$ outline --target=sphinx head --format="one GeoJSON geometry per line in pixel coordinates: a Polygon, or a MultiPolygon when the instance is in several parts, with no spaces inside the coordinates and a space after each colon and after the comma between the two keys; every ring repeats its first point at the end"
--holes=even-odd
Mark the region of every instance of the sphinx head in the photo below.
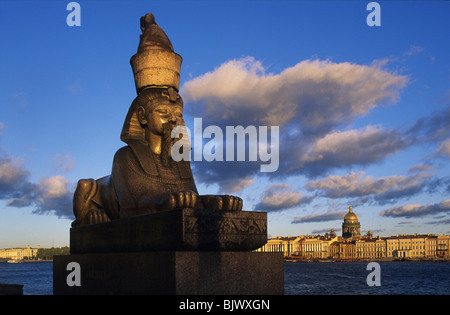
{"type": "Polygon", "coordinates": [[[171,135],[172,129],[176,126],[184,126],[183,111],[183,101],[174,88],[162,88],[158,87],[145,89],[136,97],[131,106],[122,131],[121,140],[127,143],[131,140],[137,140],[147,142],[153,152],[160,155],[164,165],[171,153],[172,144],[179,140],[179,138],[173,139],[171,135]]]}
{"type": "Polygon", "coordinates": [[[146,136],[145,137],[148,142],[151,142],[152,136],[163,136],[167,131],[171,131],[177,125],[184,125],[183,114],[183,101],[176,91],[172,88],[165,89],[161,88],[150,88],[142,91],[136,99],[136,115],[141,127],[145,129],[146,136]]]}

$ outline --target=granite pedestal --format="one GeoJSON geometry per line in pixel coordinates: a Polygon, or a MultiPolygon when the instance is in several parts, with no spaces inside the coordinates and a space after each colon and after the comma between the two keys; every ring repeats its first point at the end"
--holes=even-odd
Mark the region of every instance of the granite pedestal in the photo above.
{"type": "Polygon", "coordinates": [[[169,211],[164,211],[151,214],[131,217],[100,224],[78,227],[70,229],[70,254],[156,251],[241,251],[257,249],[267,242],[267,213],[250,211],[223,211],[204,209],[181,208],[169,211]]]}
{"type": "Polygon", "coordinates": [[[108,295],[106,294],[127,295],[264,295],[283,294],[283,259],[281,253],[234,252],[165,251],[159,252],[89,254],[58,256],[54,258],[54,294],[108,295]],[[65,269],[70,262],[77,262],[80,267],[80,286],[68,286],[66,280],[70,272],[65,269]]]}
{"type": "Polygon", "coordinates": [[[262,253],[252,251],[267,243],[267,214],[263,212],[243,211],[224,211],[185,208],[123,219],[100,224],[72,228],[70,232],[70,245],[71,255],[53,257],[53,292],[58,295],[65,294],[127,294],[202,295],[264,295],[283,294],[284,276],[283,257],[281,253],[262,253]],[[66,279],[72,276],[72,269],[66,270],[70,262],[76,262],[79,267],[80,286],[70,284],[66,279]]]}
{"type": "Polygon", "coordinates": [[[14,284],[10,284],[0,283],[0,295],[23,295],[23,285],[14,284]]]}

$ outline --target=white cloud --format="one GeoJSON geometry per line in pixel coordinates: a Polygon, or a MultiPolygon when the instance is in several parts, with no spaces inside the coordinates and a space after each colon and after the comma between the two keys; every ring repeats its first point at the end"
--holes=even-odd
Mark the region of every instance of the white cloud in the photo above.
{"type": "Polygon", "coordinates": [[[254,183],[255,180],[249,177],[245,177],[247,178],[240,178],[232,179],[225,181],[222,182],[222,190],[226,193],[234,193],[242,190],[250,186],[254,183]]]}
{"type": "Polygon", "coordinates": [[[370,126],[366,126],[365,128],[354,130],[332,132],[319,139],[306,148],[305,152],[300,155],[297,164],[298,167],[306,169],[311,174],[322,174],[331,168],[336,168],[349,167],[355,165],[367,165],[382,160],[388,156],[397,152],[405,148],[409,144],[396,130],[387,130],[380,127],[370,126]]]}
{"type": "Polygon", "coordinates": [[[416,45],[412,45],[409,49],[409,50],[404,53],[404,55],[409,56],[411,56],[419,54],[423,52],[424,50],[424,48],[420,46],[416,45]]]}
{"type": "Polygon", "coordinates": [[[421,142],[427,144],[446,140],[446,139],[450,138],[450,89],[448,95],[443,103],[447,105],[440,108],[429,116],[423,117],[417,120],[413,126],[408,130],[406,134],[412,139],[416,142],[421,142]]]}
{"type": "Polygon", "coordinates": [[[70,185],[68,180],[62,176],[44,177],[37,184],[29,181],[30,173],[25,167],[22,160],[11,156],[3,152],[0,156],[0,200],[6,200],[6,204],[11,207],[34,207],[33,213],[43,214],[51,212],[60,217],[73,218],[72,207],[73,192],[69,188],[70,185]]]}
{"type": "Polygon", "coordinates": [[[30,175],[28,171],[23,168],[23,162],[19,159],[4,155],[2,156],[0,156],[0,199],[8,198],[16,195],[21,191],[27,182],[28,175],[30,175]]]}
{"type": "Polygon", "coordinates": [[[309,181],[305,186],[306,190],[314,191],[320,196],[329,198],[360,197],[364,199],[372,198],[375,202],[382,204],[401,198],[413,196],[426,188],[427,181],[431,179],[433,175],[427,166],[421,165],[412,168],[407,176],[401,175],[395,175],[378,178],[374,178],[371,176],[366,176],[364,172],[350,173],[342,176],[336,175],[331,175],[323,179],[313,180],[309,181]]]}
{"type": "Polygon", "coordinates": [[[278,184],[274,184],[266,187],[265,191],[262,196],[261,201],[253,208],[257,210],[260,209],[268,211],[284,210],[290,208],[297,206],[301,204],[309,203],[312,198],[304,196],[303,194],[290,188],[289,184],[285,183],[280,183],[278,184]]]}
{"type": "Polygon", "coordinates": [[[319,222],[329,221],[336,220],[342,220],[345,215],[348,212],[344,211],[335,211],[331,212],[328,212],[309,215],[304,216],[300,217],[295,217],[291,223],[294,224],[302,223],[319,222]]]}
{"type": "MultiPolygon", "coordinates": [[[[338,127],[347,126],[357,117],[365,115],[375,108],[397,100],[401,89],[409,82],[407,77],[388,72],[380,68],[382,63],[367,65],[359,65],[346,62],[336,63],[326,60],[306,60],[286,69],[278,74],[269,73],[262,63],[250,57],[227,61],[214,70],[184,83],[180,90],[185,102],[185,112],[195,117],[202,117],[204,124],[221,126],[254,125],[280,126],[280,166],[277,172],[265,175],[272,177],[283,177],[300,174],[312,177],[328,173],[331,169],[350,167],[354,165],[365,165],[382,160],[389,155],[403,149],[407,144],[399,132],[371,126],[359,130],[338,132],[338,127]],[[325,147],[331,143],[335,151],[330,150],[331,146],[325,147]]],[[[253,178],[260,173],[260,164],[246,162],[245,167],[236,163],[202,163],[201,170],[208,169],[194,175],[204,184],[218,183],[222,190],[234,179],[239,178],[253,178]]]]}
{"type": "Polygon", "coordinates": [[[53,176],[51,177],[46,177],[42,178],[37,186],[38,193],[36,197],[33,201],[36,207],[33,213],[42,214],[52,212],[58,216],[72,217],[72,206],[73,192],[69,190],[69,181],[62,176],[53,176]]]}
{"type": "Polygon", "coordinates": [[[332,155],[334,160],[341,155],[345,161],[351,161],[355,162],[360,160],[367,161],[368,158],[377,160],[376,156],[379,154],[385,155],[386,151],[391,152],[396,151],[391,147],[398,147],[398,143],[402,140],[394,133],[395,142],[392,142],[391,132],[373,126],[366,126],[365,128],[357,130],[351,130],[342,132],[338,131],[330,133],[316,141],[300,159],[305,162],[312,162],[326,159],[328,155],[332,155]],[[360,154],[364,154],[363,158],[360,154]]]}
{"type": "Polygon", "coordinates": [[[429,204],[425,205],[417,204],[412,204],[395,207],[385,210],[380,213],[381,216],[392,217],[419,217],[444,212],[450,212],[450,199],[446,199],[448,200],[444,200],[437,204],[429,204]]]}
{"type": "Polygon", "coordinates": [[[450,158],[450,138],[448,138],[440,144],[438,148],[434,154],[436,156],[447,158],[450,158]]]}
{"type": "Polygon", "coordinates": [[[62,176],[54,176],[52,177],[45,177],[41,179],[38,185],[40,190],[42,191],[42,196],[45,198],[50,198],[52,199],[59,198],[69,193],[68,187],[69,181],[62,176]]]}
{"type": "Polygon", "coordinates": [[[182,95],[186,102],[201,104],[202,110],[192,110],[196,113],[201,113],[205,119],[209,119],[215,123],[220,121],[250,124],[259,123],[281,126],[293,121],[300,124],[304,132],[316,132],[323,129],[329,130],[336,125],[349,121],[356,116],[365,115],[372,109],[388,101],[395,101],[398,96],[398,91],[408,82],[406,77],[387,72],[376,66],[359,65],[350,63],[334,63],[330,61],[306,60],[277,74],[266,74],[266,70],[260,62],[251,57],[228,61],[213,71],[186,82],[182,88],[182,95]]]}
{"type": "MultiPolygon", "coordinates": [[[[33,207],[33,213],[42,214],[53,213],[59,217],[73,218],[72,207],[73,192],[69,188],[70,184],[68,180],[62,176],[45,177],[40,180],[38,184],[30,182],[28,178],[29,172],[25,170],[16,168],[13,172],[9,172],[10,180],[0,182],[0,199],[6,200],[9,207],[33,207]]],[[[0,162],[0,172],[6,164],[0,162]]]]}

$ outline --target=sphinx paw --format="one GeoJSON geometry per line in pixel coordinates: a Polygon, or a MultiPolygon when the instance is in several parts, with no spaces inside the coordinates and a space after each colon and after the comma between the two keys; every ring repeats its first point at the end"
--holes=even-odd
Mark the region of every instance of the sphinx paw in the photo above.
{"type": "Polygon", "coordinates": [[[108,222],[111,220],[110,219],[106,213],[106,212],[100,209],[92,209],[94,210],[89,210],[86,216],[85,221],[86,219],[86,224],[96,224],[101,223],[108,222]]]}
{"type": "Polygon", "coordinates": [[[198,194],[193,191],[183,191],[174,193],[169,194],[166,198],[164,198],[160,205],[159,209],[164,211],[165,210],[171,210],[177,208],[194,208],[197,200],[197,195],[198,194]]]}
{"type": "Polygon", "coordinates": [[[210,209],[222,210],[229,211],[241,211],[243,206],[243,202],[241,198],[235,196],[229,195],[205,195],[201,197],[205,208],[210,209]]]}

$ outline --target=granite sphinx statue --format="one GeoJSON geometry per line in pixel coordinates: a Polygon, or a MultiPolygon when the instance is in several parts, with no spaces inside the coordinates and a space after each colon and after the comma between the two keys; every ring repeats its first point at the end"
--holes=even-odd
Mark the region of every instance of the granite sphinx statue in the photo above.
{"type": "Polygon", "coordinates": [[[137,94],[128,111],[121,134],[121,140],[127,144],[116,152],[113,161],[111,174],[98,179],[80,179],[74,194],[73,209],[76,218],[72,225],[74,227],[111,221],[123,218],[179,208],[191,208],[242,211],[242,198],[228,195],[199,195],[191,170],[189,161],[175,162],[171,157],[171,150],[173,143],[181,140],[171,138],[171,131],[176,126],[184,125],[183,114],[183,100],[178,93],[182,58],[174,52],[171,42],[165,33],[156,23],[153,14],[148,14],[140,19],[142,32],[137,53],[130,60],[134,76],[137,94]]]}

